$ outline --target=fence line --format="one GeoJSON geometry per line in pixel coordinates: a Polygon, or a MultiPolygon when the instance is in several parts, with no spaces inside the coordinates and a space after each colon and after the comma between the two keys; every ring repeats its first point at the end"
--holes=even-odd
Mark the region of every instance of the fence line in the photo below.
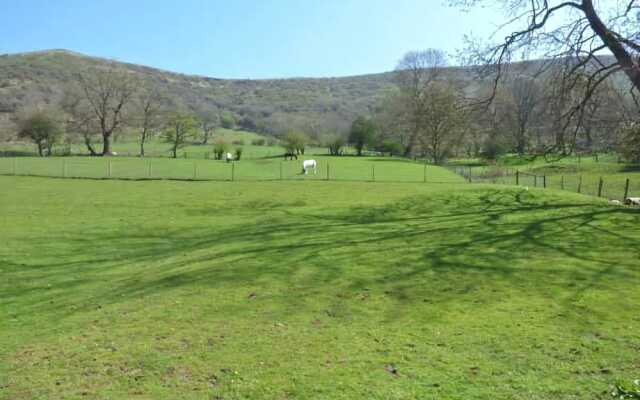
{"type": "Polygon", "coordinates": [[[516,169],[495,167],[484,169],[479,172],[470,167],[453,166],[448,168],[471,182],[505,184],[530,187],[548,188],[564,190],[616,200],[624,201],[631,197],[640,195],[640,180],[634,181],[627,177],[616,179],[612,177],[607,179],[603,176],[585,175],[579,173],[573,174],[538,174],[516,169]]]}
{"type": "Polygon", "coordinates": [[[421,163],[404,163],[382,164],[372,161],[350,164],[339,161],[331,162],[320,159],[315,175],[311,170],[306,176],[301,173],[300,164],[296,162],[268,159],[230,162],[181,159],[174,160],[156,159],[132,159],[115,157],[99,158],[85,158],[69,157],[65,158],[8,158],[0,159],[0,175],[31,176],[65,178],[139,180],[224,181],[251,181],[306,180],[415,183],[461,183],[461,180],[454,175],[421,163]]]}

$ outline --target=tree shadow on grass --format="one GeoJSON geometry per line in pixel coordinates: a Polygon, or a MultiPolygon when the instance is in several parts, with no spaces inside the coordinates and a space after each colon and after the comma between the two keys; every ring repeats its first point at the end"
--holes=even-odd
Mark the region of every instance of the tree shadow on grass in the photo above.
{"type": "MultiPolygon", "coordinates": [[[[631,209],[567,201],[561,197],[534,194],[520,189],[504,190],[485,189],[463,194],[436,194],[407,198],[398,202],[377,207],[353,207],[346,209],[313,210],[276,202],[262,201],[246,219],[251,222],[220,226],[207,208],[191,208],[185,214],[202,216],[203,223],[187,227],[168,227],[162,232],[142,226],[108,232],[97,226],[62,239],[66,246],[53,256],[59,261],[33,265],[6,264],[5,269],[14,282],[29,279],[54,283],[56,308],[48,304],[52,293],[45,287],[7,286],[3,297],[10,303],[26,305],[31,312],[47,312],[53,320],[95,307],[193,287],[223,289],[236,286],[273,286],[301,288],[312,294],[321,291],[348,293],[367,291],[382,294],[399,305],[389,316],[400,317],[402,307],[425,301],[425,297],[444,306],[476,291],[483,291],[485,301],[500,301],[500,294],[486,295],[486,288],[517,289],[530,296],[549,295],[551,287],[563,288],[565,295],[557,301],[567,305],[591,288],[615,290],[637,283],[636,261],[640,256],[640,213],[631,209]]],[[[45,246],[50,237],[33,239],[33,249],[45,246]]],[[[302,312],[305,306],[292,296],[290,300],[302,312]]]]}

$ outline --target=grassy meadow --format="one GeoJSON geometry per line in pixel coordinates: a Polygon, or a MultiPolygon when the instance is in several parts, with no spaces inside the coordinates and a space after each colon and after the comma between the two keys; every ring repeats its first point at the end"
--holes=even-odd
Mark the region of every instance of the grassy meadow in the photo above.
{"type": "Polygon", "coordinates": [[[640,376],[640,290],[640,213],[635,209],[609,206],[605,200],[562,191],[466,183],[450,172],[431,167],[452,183],[429,184],[338,181],[208,182],[95,180],[0,176],[0,385],[0,399],[319,399],[608,399],[618,382],[628,386],[640,376]]]}
{"type": "Polygon", "coordinates": [[[629,178],[629,196],[640,197],[640,166],[621,162],[615,154],[604,154],[599,156],[565,157],[554,160],[547,160],[542,157],[506,157],[494,165],[488,165],[480,160],[459,160],[453,163],[453,167],[471,174],[475,181],[480,181],[513,185],[516,183],[515,172],[519,170],[520,174],[519,184],[530,187],[543,186],[543,175],[546,180],[547,188],[559,189],[596,196],[598,192],[600,178],[603,182],[601,197],[612,199],[623,199],[625,191],[626,182],[629,178]]]}
{"type": "Polygon", "coordinates": [[[282,179],[370,181],[385,182],[465,182],[462,177],[438,167],[407,159],[387,157],[364,157],[346,156],[334,157],[323,155],[306,155],[292,161],[284,161],[282,157],[245,159],[231,163],[201,158],[186,159],[118,157],[0,157],[0,175],[23,175],[57,177],[103,179],[107,178],[128,179],[159,179],[252,181],[259,180],[278,180],[282,179]],[[315,175],[310,171],[307,176],[302,175],[302,160],[312,158],[318,161],[318,167],[315,175]]]}

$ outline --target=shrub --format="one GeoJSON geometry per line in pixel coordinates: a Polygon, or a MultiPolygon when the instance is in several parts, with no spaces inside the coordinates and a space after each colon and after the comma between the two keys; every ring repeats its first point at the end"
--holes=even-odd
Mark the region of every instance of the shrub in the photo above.
{"type": "Polygon", "coordinates": [[[36,144],[39,156],[52,155],[52,150],[53,146],[59,139],[62,135],[62,130],[57,122],[52,116],[45,112],[41,111],[35,111],[20,119],[18,123],[19,130],[18,135],[19,138],[30,140],[36,144]]]}
{"type": "Polygon", "coordinates": [[[236,120],[233,114],[229,112],[225,112],[221,115],[220,120],[221,124],[223,128],[228,129],[232,129],[234,128],[236,124],[236,120]]]}
{"type": "Polygon", "coordinates": [[[228,150],[228,145],[224,140],[220,139],[219,139],[214,142],[213,148],[214,158],[217,160],[221,160],[223,156],[228,150]]]}
{"type": "Polygon", "coordinates": [[[342,149],[346,143],[345,139],[341,136],[337,135],[331,135],[326,138],[325,142],[330,154],[335,156],[342,155],[342,149]]]}
{"type": "Polygon", "coordinates": [[[283,143],[287,153],[295,153],[304,155],[306,144],[307,146],[308,138],[303,133],[297,131],[289,130],[283,139],[283,143]]]}
{"type": "Polygon", "coordinates": [[[395,156],[403,154],[404,150],[404,146],[402,144],[391,139],[384,139],[377,147],[377,151],[378,151],[384,154],[387,153],[391,156],[395,156]]]}
{"type": "Polygon", "coordinates": [[[640,124],[633,122],[625,125],[621,130],[621,135],[620,152],[626,161],[632,163],[640,163],[640,124]]]}
{"type": "Polygon", "coordinates": [[[502,155],[506,153],[507,148],[499,139],[494,136],[488,136],[485,140],[482,146],[481,157],[486,160],[494,162],[502,155]]]}
{"type": "Polygon", "coordinates": [[[255,146],[263,146],[266,144],[266,140],[263,138],[257,138],[252,140],[251,144],[255,146]]]}
{"type": "Polygon", "coordinates": [[[376,132],[376,127],[372,120],[362,117],[358,117],[353,123],[349,135],[349,143],[353,145],[356,149],[358,157],[362,155],[363,149],[373,142],[376,132]]]}
{"type": "Polygon", "coordinates": [[[245,141],[241,139],[236,139],[238,140],[233,140],[232,143],[234,145],[240,146],[244,146],[245,142],[245,141]]]}
{"type": "Polygon", "coordinates": [[[241,147],[239,147],[235,149],[235,158],[238,162],[240,160],[243,152],[243,148],[241,147]]]}

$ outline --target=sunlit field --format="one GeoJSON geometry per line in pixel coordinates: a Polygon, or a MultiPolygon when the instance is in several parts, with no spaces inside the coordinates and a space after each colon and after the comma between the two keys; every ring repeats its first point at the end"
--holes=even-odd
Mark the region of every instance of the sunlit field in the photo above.
{"type": "Polygon", "coordinates": [[[87,180],[2,176],[0,180],[0,299],[0,399],[161,398],[209,399],[356,398],[396,399],[419,398],[513,399],[548,399],[607,398],[616,383],[632,385],[640,367],[639,271],[640,213],[634,209],[610,206],[604,200],[560,191],[460,183],[404,183],[312,181],[206,182],[87,180]]]}

